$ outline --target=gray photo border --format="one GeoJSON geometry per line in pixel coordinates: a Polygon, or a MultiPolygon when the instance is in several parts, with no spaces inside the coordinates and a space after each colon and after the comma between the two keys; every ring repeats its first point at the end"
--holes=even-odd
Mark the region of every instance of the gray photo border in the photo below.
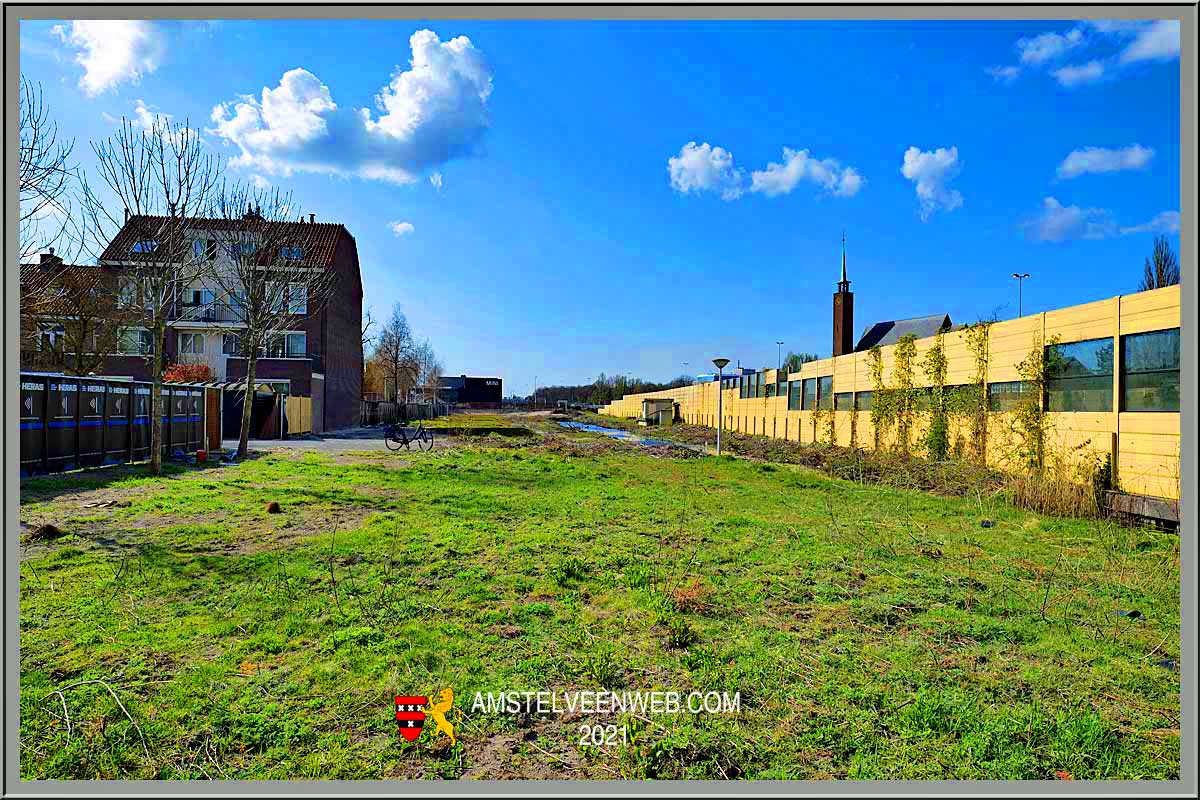
{"type": "MultiPolygon", "coordinates": [[[[19,781],[19,645],[18,622],[19,586],[19,380],[19,282],[17,269],[4,270],[4,532],[4,794],[16,796],[134,794],[213,796],[255,793],[263,796],[332,795],[637,794],[671,796],[735,793],[773,795],[798,794],[857,796],[887,794],[1068,795],[1110,795],[1195,796],[1197,791],[1196,748],[1196,523],[1190,512],[1196,507],[1196,397],[1186,390],[1181,409],[1181,473],[1183,520],[1180,529],[1181,567],[1181,779],[1167,782],[1135,781],[991,781],[767,782],[483,781],[420,782],[416,781],[228,781],[198,784],[149,781],[19,781]]],[[[328,18],[447,20],[464,19],[626,20],[721,19],[737,20],[838,19],[971,20],[1125,18],[1177,19],[1181,21],[1180,96],[1181,261],[1183,268],[1181,321],[1182,385],[1197,387],[1197,361],[1194,354],[1197,305],[1193,282],[1197,253],[1197,10],[1195,5],[859,5],[341,5],[69,5],[21,4],[5,6],[5,263],[17,263],[16,159],[17,104],[19,25],[21,19],[132,18],[165,19],[328,18]]]]}

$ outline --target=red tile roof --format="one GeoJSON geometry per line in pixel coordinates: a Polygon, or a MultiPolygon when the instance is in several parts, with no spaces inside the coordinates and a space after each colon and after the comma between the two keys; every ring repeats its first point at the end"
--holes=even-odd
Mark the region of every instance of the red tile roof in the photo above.
{"type": "Polygon", "coordinates": [[[71,308],[70,295],[99,287],[104,278],[113,278],[112,270],[97,266],[72,265],[58,262],[49,264],[24,263],[20,265],[20,292],[23,308],[41,314],[68,313],[71,308]],[[49,292],[56,287],[62,288],[68,293],[61,297],[49,292]]]}
{"type": "MultiPolygon", "coordinates": [[[[144,215],[131,216],[100,256],[100,262],[127,262],[144,259],[146,255],[132,252],[135,245],[158,231],[166,230],[179,231],[178,225],[181,221],[184,229],[190,233],[226,230],[235,231],[249,226],[241,219],[188,218],[172,223],[168,217],[144,215]]],[[[305,249],[303,261],[312,266],[332,266],[337,245],[342,236],[354,239],[342,223],[278,222],[271,225],[283,230],[273,234],[281,242],[292,239],[305,249]]],[[[262,223],[249,223],[252,230],[262,223]]],[[[183,243],[183,247],[190,247],[189,243],[183,243]]]]}

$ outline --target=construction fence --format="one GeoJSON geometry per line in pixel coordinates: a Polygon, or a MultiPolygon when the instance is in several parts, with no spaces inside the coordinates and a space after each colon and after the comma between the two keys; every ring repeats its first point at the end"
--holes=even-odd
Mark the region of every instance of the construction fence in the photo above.
{"type": "Polygon", "coordinates": [[[414,420],[431,419],[448,416],[453,408],[450,404],[438,402],[425,402],[407,403],[372,401],[363,400],[360,404],[360,426],[369,426],[414,420]]]}
{"type": "MultiPolygon", "coordinates": [[[[93,377],[80,378],[34,373],[20,373],[20,462],[22,475],[53,473],[86,467],[146,460],[150,457],[151,427],[151,387],[149,383],[93,377]]],[[[204,448],[207,413],[204,387],[164,383],[162,387],[163,409],[163,458],[186,454],[204,448]]]]}

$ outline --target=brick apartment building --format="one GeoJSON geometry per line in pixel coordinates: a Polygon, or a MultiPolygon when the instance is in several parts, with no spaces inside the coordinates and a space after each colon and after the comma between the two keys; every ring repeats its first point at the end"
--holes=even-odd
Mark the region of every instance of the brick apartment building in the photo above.
{"type": "MultiPolygon", "coordinates": [[[[341,223],[316,223],[311,216],[308,222],[277,222],[285,231],[271,231],[286,240],[291,230],[300,243],[288,254],[306,266],[331,270],[336,273],[331,296],[320,308],[308,309],[303,295],[288,300],[294,322],[276,337],[256,361],[256,381],[268,382],[295,396],[313,396],[315,415],[319,407],[323,431],[355,426],[358,420],[363,358],[361,339],[362,288],[356,241],[341,223]]],[[[165,342],[167,363],[207,364],[215,381],[236,381],[246,376],[247,361],[240,348],[237,296],[229,296],[202,278],[190,285],[178,287],[165,342]]],[[[131,217],[102,252],[98,266],[65,265],[52,254],[42,254],[40,263],[21,265],[22,294],[47,291],[67,277],[73,288],[90,283],[103,292],[122,286],[122,272],[134,265],[145,247],[140,232],[155,226],[155,219],[131,217]]],[[[135,324],[122,328],[120,338],[97,374],[149,379],[149,332],[135,324]]],[[[216,269],[226,254],[213,241],[237,223],[219,219],[190,219],[185,227],[197,255],[213,261],[216,269]]],[[[22,356],[22,368],[46,367],[34,350],[58,332],[45,329],[45,323],[24,321],[26,327],[42,328],[31,337],[33,344],[22,356]]]]}

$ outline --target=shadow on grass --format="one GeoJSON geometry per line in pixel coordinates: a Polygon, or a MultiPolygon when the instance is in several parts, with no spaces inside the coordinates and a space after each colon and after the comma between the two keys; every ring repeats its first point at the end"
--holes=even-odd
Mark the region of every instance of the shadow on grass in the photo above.
{"type": "MultiPolygon", "coordinates": [[[[156,478],[150,471],[149,462],[142,462],[90,467],[78,470],[23,478],[21,482],[21,502],[46,501],[80,492],[103,488],[140,479],[167,480],[175,479],[197,472],[216,472],[236,466],[237,462],[222,462],[211,460],[203,464],[187,463],[165,460],[162,467],[162,474],[156,478]]],[[[269,453],[251,451],[243,461],[250,461],[270,455],[269,453]]]]}

